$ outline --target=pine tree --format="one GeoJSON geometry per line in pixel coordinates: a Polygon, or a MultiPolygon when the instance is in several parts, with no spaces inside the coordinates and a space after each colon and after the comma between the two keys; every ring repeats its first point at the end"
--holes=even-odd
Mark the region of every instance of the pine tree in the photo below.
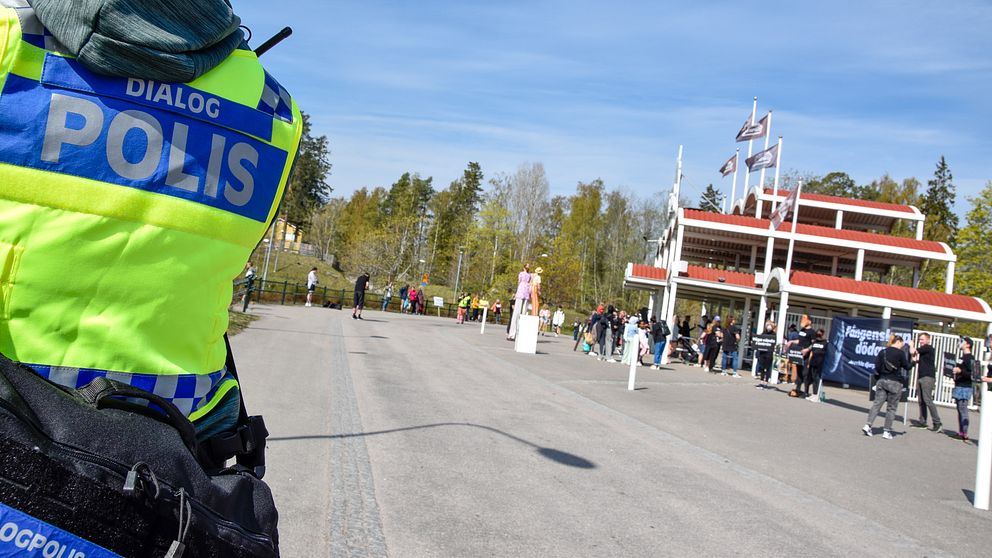
{"type": "Polygon", "coordinates": [[[719,213],[723,211],[723,207],[724,195],[714,188],[713,184],[709,184],[701,197],[699,207],[703,211],[719,213]]]}
{"type": "Polygon", "coordinates": [[[304,230],[308,228],[311,216],[314,212],[329,201],[332,190],[326,181],[332,166],[328,159],[329,155],[328,138],[324,136],[315,137],[311,135],[311,127],[309,115],[302,113],[303,131],[298,155],[294,165],[294,170],[281,207],[281,212],[289,222],[304,230]]]}
{"type": "MultiPolygon", "coordinates": [[[[950,170],[943,156],[941,156],[932,179],[928,181],[928,189],[919,201],[919,208],[926,218],[924,226],[924,239],[934,241],[947,243],[951,248],[955,248],[959,222],[958,218],[953,209],[956,198],[956,188],[952,182],[953,178],[950,170]]],[[[928,261],[923,264],[920,287],[925,289],[942,290],[944,285],[943,265],[928,261]]]]}

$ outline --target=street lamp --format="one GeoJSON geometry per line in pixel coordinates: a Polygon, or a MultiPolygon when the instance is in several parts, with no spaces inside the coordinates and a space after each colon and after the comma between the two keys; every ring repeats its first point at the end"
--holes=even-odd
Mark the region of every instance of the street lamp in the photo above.
{"type": "Polygon", "coordinates": [[[456,279],[454,291],[454,297],[458,297],[460,278],[460,272],[462,264],[462,259],[464,251],[464,247],[459,247],[459,256],[457,269],[456,274],[456,279]]]}
{"type": "Polygon", "coordinates": [[[262,242],[266,244],[263,274],[262,281],[263,286],[266,280],[269,265],[269,261],[272,243],[269,239],[263,239],[262,242]]]}

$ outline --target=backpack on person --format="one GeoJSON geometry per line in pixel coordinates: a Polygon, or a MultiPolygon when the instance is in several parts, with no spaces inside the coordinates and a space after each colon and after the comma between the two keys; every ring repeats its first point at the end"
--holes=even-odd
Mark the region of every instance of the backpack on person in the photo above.
{"type": "MultiPolygon", "coordinates": [[[[260,452],[254,464],[224,467],[222,454],[211,454],[213,440],[238,442],[227,438],[198,441],[192,424],[170,401],[135,387],[100,376],[79,390],[57,386],[31,369],[0,355],[0,484],[0,523],[36,532],[30,544],[39,543],[37,556],[109,556],[108,550],[121,556],[148,557],[274,558],[278,556],[277,513],[270,489],[259,477],[264,468],[265,426],[259,422],[261,436],[249,435],[256,447],[244,446],[245,452],[260,452]],[[136,400],[153,403],[160,411],[136,404],[136,400]]],[[[4,545],[11,540],[0,535],[0,555],[15,548],[4,545]]],[[[233,371],[233,361],[228,353],[229,371],[233,371]]],[[[242,438],[240,429],[234,438],[242,438]]]]}
{"type": "Polygon", "coordinates": [[[661,336],[664,338],[668,338],[671,334],[671,330],[667,324],[663,319],[662,321],[656,322],[659,324],[661,336]]]}

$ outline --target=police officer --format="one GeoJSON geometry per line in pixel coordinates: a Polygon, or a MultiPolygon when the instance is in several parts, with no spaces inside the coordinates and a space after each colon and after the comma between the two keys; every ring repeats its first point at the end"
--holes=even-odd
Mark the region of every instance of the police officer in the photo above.
{"type": "Polygon", "coordinates": [[[263,68],[247,46],[229,5],[218,0],[135,6],[128,0],[93,2],[35,2],[37,12],[18,0],[0,0],[14,9],[0,8],[0,37],[6,37],[0,65],[0,229],[0,352],[56,383],[76,389],[103,375],[167,398],[193,422],[201,441],[232,430],[239,420],[240,387],[227,368],[226,326],[233,281],[275,216],[300,141],[303,118],[289,95],[263,68]],[[73,269],[72,281],[66,281],[62,269],[73,269]]]}

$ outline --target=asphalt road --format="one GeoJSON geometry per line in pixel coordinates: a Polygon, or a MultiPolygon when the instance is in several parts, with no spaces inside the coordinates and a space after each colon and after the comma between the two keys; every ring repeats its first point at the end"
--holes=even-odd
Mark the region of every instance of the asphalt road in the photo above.
{"type": "MultiPolygon", "coordinates": [[[[263,317],[232,340],[250,412],[264,414],[270,433],[267,476],[279,505],[283,556],[441,557],[712,556],[984,556],[992,546],[992,514],[971,507],[976,448],[942,434],[913,430],[890,440],[860,434],[868,403],[864,392],[829,388],[827,404],[789,398],[783,392],[754,390],[752,380],[707,375],[696,368],[638,369],[638,391],[627,392],[627,368],[572,352],[572,338],[540,338],[537,355],[517,354],[496,327],[480,336],[478,324],[456,325],[453,320],[367,312],[365,321],[351,320],[350,311],[260,305],[252,310],[263,317]]],[[[956,426],[956,413],[950,407],[941,413],[945,425],[956,426]]]]}

